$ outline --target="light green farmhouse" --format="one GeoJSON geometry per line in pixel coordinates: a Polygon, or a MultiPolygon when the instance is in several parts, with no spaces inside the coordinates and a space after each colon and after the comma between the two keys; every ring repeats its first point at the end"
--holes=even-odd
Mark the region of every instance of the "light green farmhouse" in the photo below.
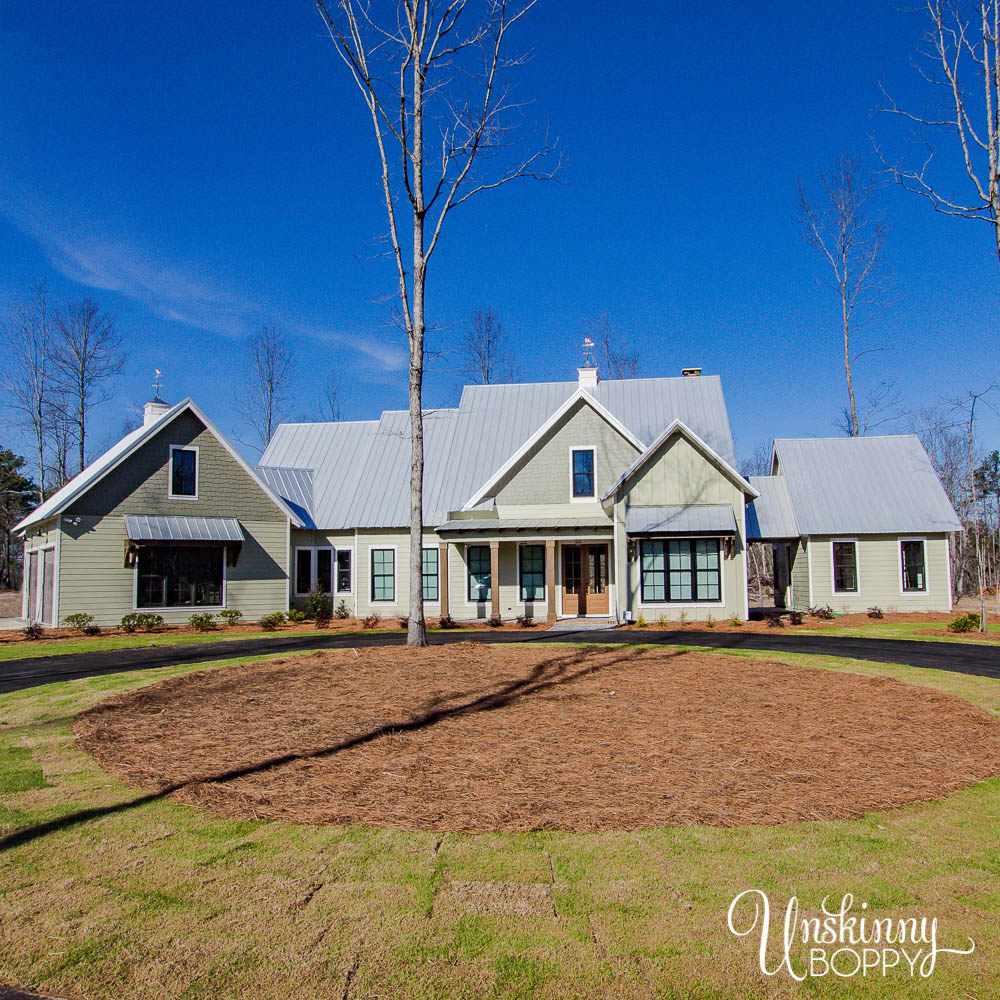
{"type": "Polygon", "coordinates": [[[813,517],[812,492],[831,489],[803,456],[809,443],[776,441],[772,476],[749,480],[738,473],[721,381],[696,369],[681,377],[603,381],[586,365],[574,382],[466,386],[457,407],[425,412],[425,535],[421,553],[410,553],[408,527],[409,427],[406,411],[387,411],[374,421],[282,424],[256,467],[249,466],[192,400],[169,406],[158,398],[147,404],[144,422],[17,526],[25,544],[24,617],[51,625],[81,611],[110,626],[132,611],[155,611],[174,623],[196,611],[238,608],[248,620],[303,604],[309,591],[320,587],[355,615],[404,616],[410,559],[421,559],[427,615],[464,620],[521,616],[545,620],[585,618],[601,621],[748,618],[747,545],[773,544],[779,573],[778,602],[853,608],[874,604],[924,610],[949,609],[948,534],[959,525],[916,439],[861,439],[888,442],[876,456],[856,440],[842,443],[860,479],[854,491],[831,490],[826,507],[813,517]],[[882,488],[863,471],[873,462],[920,495],[918,516],[891,500],[878,507],[870,492],[882,488]],[[927,520],[927,496],[937,504],[927,520]]]}

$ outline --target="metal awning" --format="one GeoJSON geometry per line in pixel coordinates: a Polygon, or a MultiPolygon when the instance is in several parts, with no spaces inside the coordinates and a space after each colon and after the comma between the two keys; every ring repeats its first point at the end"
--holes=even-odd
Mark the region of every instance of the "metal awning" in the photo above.
{"type": "Polygon", "coordinates": [[[629,535],[725,536],[737,534],[737,527],[733,508],[728,505],[676,505],[672,506],[637,506],[628,508],[626,516],[626,530],[629,535]]]}
{"type": "Polygon", "coordinates": [[[436,528],[438,535],[457,534],[511,534],[531,532],[553,532],[578,530],[591,531],[602,530],[611,531],[612,525],[610,519],[600,519],[593,517],[585,518],[544,518],[510,519],[497,518],[483,519],[453,519],[445,522],[436,528]]]}
{"type": "Polygon", "coordinates": [[[178,516],[125,515],[126,532],[131,542],[185,542],[242,543],[245,537],[236,518],[217,518],[178,516]]]}

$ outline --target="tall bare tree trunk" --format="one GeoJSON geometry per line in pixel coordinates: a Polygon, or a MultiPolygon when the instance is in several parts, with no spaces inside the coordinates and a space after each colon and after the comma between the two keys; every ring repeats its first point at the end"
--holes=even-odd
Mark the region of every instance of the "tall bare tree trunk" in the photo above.
{"type": "Polygon", "coordinates": [[[852,375],[850,345],[850,321],[849,306],[846,285],[841,287],[842,299],[842,313],[844,352],[844,362],[847,388],[849,399],[849,413],[852,436],[858,437],[860,432],[852,375]]]}

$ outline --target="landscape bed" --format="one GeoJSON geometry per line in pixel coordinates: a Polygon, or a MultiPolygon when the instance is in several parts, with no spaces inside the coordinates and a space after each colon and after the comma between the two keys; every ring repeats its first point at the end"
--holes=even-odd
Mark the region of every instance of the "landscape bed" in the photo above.
{"type": "Polygon", "coordinates": [[[497,648],[462,642],[453,646],[329,651],[177,677],[112,699],[81,714],[75,725],[76,742],[110,772],[133,786],[173,795],[223,816],[445,831],[619,830],[694,824],[727,826],[845,818],[939,796],[1000,773],[1000,725],[991,715],[947,694],[886,679],[827,673],[782,663],[693,652],[634,649],[497,648]]]}

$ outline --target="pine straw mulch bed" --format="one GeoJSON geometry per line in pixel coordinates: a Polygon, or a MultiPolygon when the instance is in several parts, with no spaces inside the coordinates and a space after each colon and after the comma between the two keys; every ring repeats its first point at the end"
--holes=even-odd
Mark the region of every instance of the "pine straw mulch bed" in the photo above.
{"type": "Polygon", "coordinates": [[[698,823],[724,826],[857,817],[869,811],[931,799],[1000,773],[1000,721],[956,697],[887,679],[697,652],[489,646],[466,643],[413,650],[404,648],[331,651],[194,673],[113,697],[77,717],[76,741],[108,771],[134,785],[166,793],[224,816],[448,831],[615,830],[698,823]]]}

